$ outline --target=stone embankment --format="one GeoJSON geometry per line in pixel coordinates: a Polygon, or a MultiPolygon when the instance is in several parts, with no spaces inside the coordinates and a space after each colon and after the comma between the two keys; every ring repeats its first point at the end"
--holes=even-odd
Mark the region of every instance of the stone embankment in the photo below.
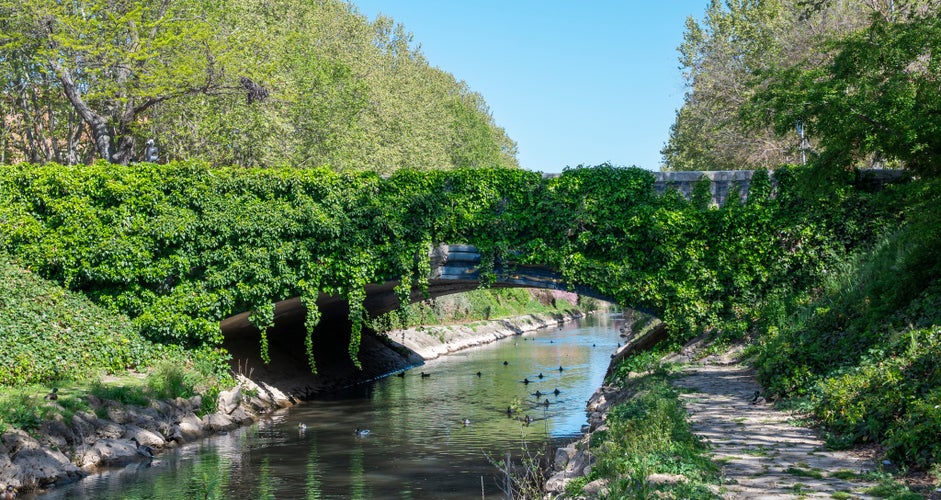
{"type": "MultiPolygon", "coordinates": [[[[148,407],[126,405],[90,395],[83,397],[92,411],[76,411],[69,419],[61,418],[44,422],[31,434],[15,428],[0,435],[0,485],[12,485],[20,492],[45,489],[78,480],[104,467],[124,466],[131,463],[150,461],[143,447],[149,447],[158,453],[161,449],[174,447],[217,433],[225,432],[255,421],[267,412],[295,404],[297,400],[266,384],[258,384],[240,375],[236,386],[218,395],[216,412],[199,417],[202,400],[200,396],[152,402],[148,407]],[[131,440],[136,439],[141,448],[131,440]]],[[[59,414],[68,414],[63,407],[59,414]]]]}
{"type": "Polygon", "coordinates": [[[417,354],[424,360],[429,360],[467,348],[483,345],[505,338],[559,325],[584,316],[581,311],[566,311],[558,313],[533,314],[498,320],[480,321],[467,324],[417,327],[388,333],[389,338],[417,354]]]}

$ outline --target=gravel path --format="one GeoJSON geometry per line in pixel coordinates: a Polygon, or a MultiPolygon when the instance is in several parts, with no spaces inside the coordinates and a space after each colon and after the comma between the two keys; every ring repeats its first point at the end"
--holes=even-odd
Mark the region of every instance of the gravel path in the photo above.
{"type": "Polygon", "coordinates": [[[849,453],[825,450],[823,441],[815,430],[795,425],[793,415],[775,409],[760,398],[753,404],[754,393],[761,389],[750,369],[727,359],[708,359],[688,366],[674,384],[689,391],[682,395],[695,433],[703,437],[712,447],[714,459],[722,466],[724,488],[719,493],[726,499],[834,498],[833,493],[843,492],[849,496],[837,494],[837,498],[874,498],[862,493],[874,484],[853,479],[848,472],[857,473],[876,468],[872,462],[849,453]]]}

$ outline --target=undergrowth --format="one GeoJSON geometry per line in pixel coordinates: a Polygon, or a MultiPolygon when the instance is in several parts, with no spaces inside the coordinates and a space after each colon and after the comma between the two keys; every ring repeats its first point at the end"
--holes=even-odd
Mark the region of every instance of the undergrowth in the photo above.
{"type": "Polygon", "coordinates": [[[801,401],[824,426],[831,446],[840,447],[879,442],[892,462],[924,470],[941,462],[941,318],[941,205],[941,184],[924,182],[908,210],[907,222],[869,248],[860,250],[836,262],[815,291],[783,293],[767,303],[764,324],[759,325],[755,351],[759,380],[773,393],[801,401]]]}
{"type": "Polygon", "coordinates": [[[615,377],[622,385],[634,391],[635,396],[613,407],[607,417],[608,430],[594,432],[590,445],[595,461],[588,476],[574,480],[567,488],[567,494],[578,497],[584,484],[597,479],[608,479],[608,498],[717,498],[707,486],[719,483],[718,467],[710,460],[707,444],[691,432],[685,410],[676,390],[670,383],[671,366],[660,364],[656,353],[626,359],[617,370],[615,377]],[[674,484],[652,484],[647,482],[647,476],[658,473],[681,475],[685,479],[674,484]],[[625,378],[628,372],[640,371],[630,378],[625,378]]]}

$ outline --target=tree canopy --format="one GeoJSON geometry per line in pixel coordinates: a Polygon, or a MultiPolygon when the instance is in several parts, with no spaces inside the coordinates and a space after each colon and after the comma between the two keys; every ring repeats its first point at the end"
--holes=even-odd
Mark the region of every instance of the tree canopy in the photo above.
{"type": "Polygon", "coordinates": [[[829,161],[840,157],[840,166],[882,165],[893,160],[899,165],[925,171],[924,164],[933,162],[929,137],[936,115],[929,90],[938,84],[936,28],[940,3],[936,0],[841,1],[832,0],[712,0],[701,22],[690,17],[680,50],[680,61],[689,89],[662,153],[666,170],[709,170],[767,168],[819,158],[829,161]]]}
{"type": "Polygon", "coordinates": [[[155,139],[161,160],[198,159],[214,164],[328,166],[336,170],[368,169],[386,173],[402,168],[516,167],[516,144],[495,124],[483,98],[448,73],[430,65],[403,26],[384,16],[371,21],[342,0],[253,2],[248,0],[163,0],[48,2],[44,0],[0,1],[0,108],[4,117],[0,131],[0,161],[84,163],[99,159],[122,164],[143,159],[145,140],[155,139]]]}

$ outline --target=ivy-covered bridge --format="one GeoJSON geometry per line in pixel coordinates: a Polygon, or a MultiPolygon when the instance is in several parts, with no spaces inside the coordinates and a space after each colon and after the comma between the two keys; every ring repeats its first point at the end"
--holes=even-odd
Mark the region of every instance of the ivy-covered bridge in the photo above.
{"type": "Polygon", "coordinates": [[[778,286],[799,287],[819,270],[813,268],[821,252],[832,252],[873,234],[866,209],[873,191],[852,172],[830,173],[825,193],[818,189],[820,174],[797,168],[776,170],[773,185],[765,171],[751,174],[748,200],[732,195],[722,208],[715,207],[709,179],[689,185],[689,198],[668,187],[658,194],[656,174],[636,168],[578,167],[552,177],[521,170],[400,171],[387,178],[368,173],[338,173],[325,169],[218,169],[183,163],[169,165],[11,166],[0,171],[0,245],[22,265],[131,317],[148,338],[219,354],[224,328],[249,324],[262,353],[267,353],[268,332],[280,312],[299,312],[308,360],[332,333],[314,331],[321,318],[340,315],[351,324],[347,351],[357,361],[364,318],[408,301],[471,289],[480,285],[564,287],[654,312],[666,320],[676,341],[696,334],[721,316],[746,315],[756,296],[778,286]]]}

